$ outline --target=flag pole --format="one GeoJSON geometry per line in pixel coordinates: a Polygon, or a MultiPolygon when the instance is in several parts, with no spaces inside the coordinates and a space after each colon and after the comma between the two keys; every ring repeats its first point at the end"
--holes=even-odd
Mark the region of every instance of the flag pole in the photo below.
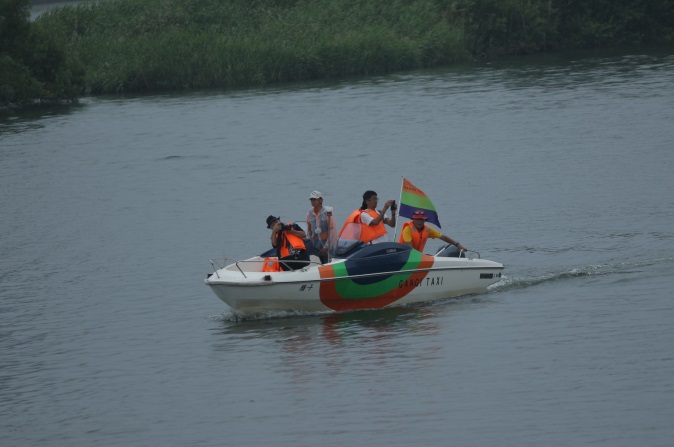
{"type": "Polygon", "coordinates": [[[398,221],[397,217],[399,216],[398,212],[400,208],[401,204],[402,197],[402,193],[404,182],[404,176],[403,174],[401,181],[401,185],[398,203],[397,206],[398,206],[395,212],[396,214],[396,222],[394,230],[394,238],[393,242],[397,242],[397,231],[398,221]]]}

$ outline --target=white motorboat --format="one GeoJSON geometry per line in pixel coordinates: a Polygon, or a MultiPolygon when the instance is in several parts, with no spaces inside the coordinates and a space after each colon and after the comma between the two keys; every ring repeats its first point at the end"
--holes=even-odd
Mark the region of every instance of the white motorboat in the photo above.
{"type": "Polygon", "coordinates": [[[207,276],[205,282],[217,296],[235,311],[244,313],[301,311],[306,312],[373,309],[431,301],[470,294],[485,293],[488,286],[501,280],[503,264],[480,258],[477,252],[458,252],[454,246],[443,247],[434,255],[424,254],[405,245],[391,242],[376,244],[364,244],[360,241],[341,240],[329,263],[321,264],[317,257],[311,256],[312,261],[304,268],[292,271],[265,271],[264,264],[278,262],[270,252],[226,265],[219,260],[210,260],[215,271],[207,276]]]}

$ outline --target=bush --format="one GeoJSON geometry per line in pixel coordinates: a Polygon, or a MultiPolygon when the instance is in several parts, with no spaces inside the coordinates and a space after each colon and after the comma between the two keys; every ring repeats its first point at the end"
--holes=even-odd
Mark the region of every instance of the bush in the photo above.
{"type": "Polygon", "coordinates": [[[56,39],[54,35],[32,25],[29,20],[30,0],[0,0],[0,107],[17,107],[41,103],[51,103],[65,101],[75,101],[82,92],[84,69],[68,52],[63,39],[56,39]]]}

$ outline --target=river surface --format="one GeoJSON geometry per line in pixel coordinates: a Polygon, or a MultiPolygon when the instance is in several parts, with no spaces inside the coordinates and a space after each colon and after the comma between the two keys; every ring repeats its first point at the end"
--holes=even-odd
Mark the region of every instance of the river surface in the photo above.
{"type": "Polygon", "coordinates": [[[0,119],[0,445],[5,446],[490,446],[670,446],[674,437],[674,61],[673,52],[633,52],[629,54],[602,53],[522,59],[495,64],[251,90],[198,92],[137,97],[85,98],[76,106],[45,109],[0,119]],[[443,231],[485,257],[505,264],[505,278],[484,294],[397,309],[336,314],[268,315],[240,320],[203,283],[213,257],[245,258],[268,249],[267,215],[280,215],[284,221],[305,218],[311,190],[321,190],[340,223],[360,204],[363,191],[373,188],[381,199],[398,199],[403,175],[428,194],[438,210],[443,231]]]}

